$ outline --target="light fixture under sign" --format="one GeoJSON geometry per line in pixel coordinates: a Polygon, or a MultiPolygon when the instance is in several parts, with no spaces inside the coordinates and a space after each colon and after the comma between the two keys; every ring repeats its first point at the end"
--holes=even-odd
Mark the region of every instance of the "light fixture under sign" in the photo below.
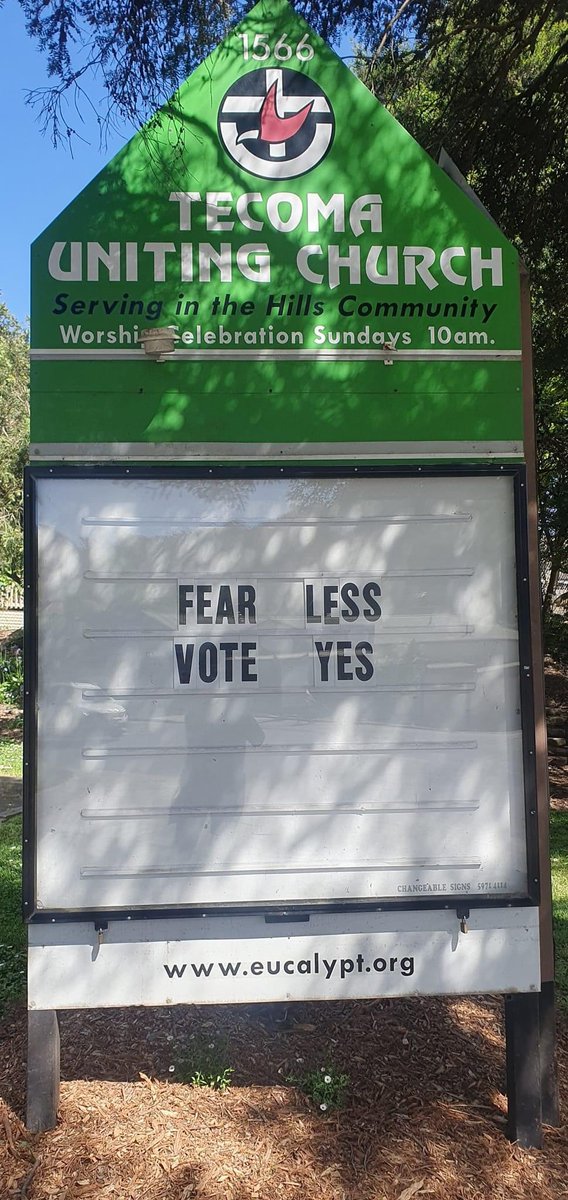
{"type": "Polygon", "coordinates": [[[170,326],[144,329],[140,331],[139,338],[145,354],[156,362],[164,361],[166,357],[174,352],[175,344],[179,337],[176,326],[170,326]]]}

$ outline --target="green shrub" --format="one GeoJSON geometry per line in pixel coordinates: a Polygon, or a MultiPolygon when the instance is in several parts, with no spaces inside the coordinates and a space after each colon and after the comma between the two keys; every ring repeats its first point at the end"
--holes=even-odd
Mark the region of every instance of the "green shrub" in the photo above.
{"type": "Polygon", "coordinates": [[[22,652],[18,644],[5,646],[0,652],[0,702],[21,707],[23,706],[23,689],[24,681],[22,652]]]}
{"type": "Polygon", "coordinates": [[[557,614],[549,614],[544,621],[544,643],[545,653],[559,663],[568,666],[568,621],[564,616],[557,614]]]}

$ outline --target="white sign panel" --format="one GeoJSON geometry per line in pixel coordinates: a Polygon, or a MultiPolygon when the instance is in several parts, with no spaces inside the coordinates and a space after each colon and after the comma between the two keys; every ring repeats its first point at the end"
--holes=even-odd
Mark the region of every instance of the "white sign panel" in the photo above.
{"type": "Polygon", "coordinates": [[[511,476],[148,478],[125,475],[37,478],[38,572],[38,637],[36,836],[36,910],[77,911],[331,901],[455,901],[523,897],[528,889],[516,590],[513,485],[511,476]]]}
{"type": "Polygon", "coordinates": [[[377,996],[443,995],[539,990],[540,978],[537,908],[472,910],[467,933],[462,933],[455,913],[441,911],[356,914],[356,923],[344,914],[312,915],[308,924],[266,925],[261,916],[125,922],[112,922],[101,943],[92,923],[31,925],[29,929],[29,1007],[47,1009],[116,1006],[256,1002],[366,998],[377,996]]]}

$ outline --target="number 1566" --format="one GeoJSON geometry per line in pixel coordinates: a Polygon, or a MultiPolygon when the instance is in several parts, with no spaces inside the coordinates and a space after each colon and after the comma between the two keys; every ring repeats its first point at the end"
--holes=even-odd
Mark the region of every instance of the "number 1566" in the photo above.
{"type": "Polygon", "coordinates": [[[289,43],[286,33],[282,35],[272,48],[268,39],[263,33],[256,33],[251,40],[248,33],[237,33],[236,36],[242,40],[243,57],[245,62],[251,60],[264,61],[271,56],[282,62],[290,60],[294,57],[301,62],[306,62],[314,58],[314,50],[308,41],[308,37],[306,33],[295,47],[289,43]]]}

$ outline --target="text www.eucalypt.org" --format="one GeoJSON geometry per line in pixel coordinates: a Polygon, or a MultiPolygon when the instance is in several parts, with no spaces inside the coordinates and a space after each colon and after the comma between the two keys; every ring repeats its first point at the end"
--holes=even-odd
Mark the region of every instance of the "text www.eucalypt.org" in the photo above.
{"type": "Polygon", "coordinates": [[[227,961],[191,962],[164,964],[164,970],[170,979],[182,978],[186,972],[196,978],[232,978],[248,976],[317,975],[326,980],[337,978],[344,979],[356,973],[399,974],[406,977],[414,975],[415,961],[413,956],[378,956],[374,958],[367,958],[361,953],[354,957],[324,957],[317,952],[310,956],[298,959],[273,958],[263,961],[254,961],[249,963],[227,961]]]}

